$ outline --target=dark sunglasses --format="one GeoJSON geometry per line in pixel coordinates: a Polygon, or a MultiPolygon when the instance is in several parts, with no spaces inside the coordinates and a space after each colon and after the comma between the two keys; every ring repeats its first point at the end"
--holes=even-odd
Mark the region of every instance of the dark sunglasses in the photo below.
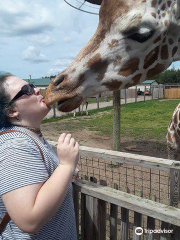
{"type": "Polygon", "coordinates": [[[24,95],[28,95],[29,96],[35,93],[34,88],[36,88],[36,86],[32,84],[26,84],[28,85],[24,85],[21,89],[15,96],[8,104],[6,107],[6,108],[12,103],[22,96],[24,95]]]}

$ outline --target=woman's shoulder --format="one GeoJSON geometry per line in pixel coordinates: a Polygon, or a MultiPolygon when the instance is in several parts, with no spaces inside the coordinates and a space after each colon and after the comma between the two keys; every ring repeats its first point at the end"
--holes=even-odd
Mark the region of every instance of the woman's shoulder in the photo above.
{"type": "Polygon", "coordinates": [[[32,138],[29,133],[20,127],[12,126],[4,128],[2,128],[0,130],[0,145],[9,143],[10,141],[13,145],[14,141],[17,145],[18,143],[19,142],[24,144],[28,143],[28,144],[33,142],[32,139],[32,138]]]}

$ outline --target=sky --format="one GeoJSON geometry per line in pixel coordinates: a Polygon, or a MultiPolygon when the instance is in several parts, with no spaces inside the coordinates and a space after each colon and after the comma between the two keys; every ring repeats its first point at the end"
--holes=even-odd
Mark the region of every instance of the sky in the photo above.
{"type": "MultiPolygon", "coordinates": [[[[31,74],[31,78],[39,78],[58,74],[66,68],[75,57],[81,49],[93,35],[98,25],[98,15],[86,14],[71,7],[62,0],[0,0],[0,71],[4,71],[9,72],[21,78],[28,79],[31,74]]],[[[79,8],[78,2],[85,2],[82,0],[65,0],[79,8]]],[[[86,10],[96,12],[92,7],[98,7],[94,5],[90,5],[91,7],[85,7],[86,10]]],[[[180,63],[179,62],[171,64],[171,67],[180,68],[180,63]]]]}
{"type": "MultiPolygon", "coordinates": [[[[39,78],[57,74],[66,68],[75,57],[81,49],[93,35],[98,25],[98,15],[88,14],[77,10],[71,7],[62,0],[0,0],[0,71],[9,72],[21,78],[28,79],[31,74],[31,78],[39,78]]],[[[89,7],[85,7],[86,10],[95,12],[99,11],[89,7]]],[[[76,0],[68,0],[73,5],[77,3],[76,0]]],[[[97,6],[91,5],[92,8],[97,6]]],[[[77,0],[82,2],[84,0],[77,0]]],[[[79,7],[79,5],[74,6],[79,7]]]]}

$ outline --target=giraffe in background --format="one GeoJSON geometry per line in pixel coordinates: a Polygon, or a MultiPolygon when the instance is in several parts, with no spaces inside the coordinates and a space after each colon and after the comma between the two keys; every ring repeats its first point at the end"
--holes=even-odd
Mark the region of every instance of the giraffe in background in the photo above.
{"type": "Polygon", "coordinates": [[[180,105],[179,103],[174,112],[171,120],[168,127],[168,132],[166,138],[167,138],[168,154],[169,159],[176,160],[180,161],[180,105]]]}
{"type": "MultiPolygon", "coordinates": [[[[88,106],[88,102],[87,99],[88,98],[84,99],[81,105],[81,106],[78,107],[80,108],[81,107],[82,108],[78,110],[80,110],[81,114],[82,117],[84,106],[85,106],[86,117],[88,114],[88,109],[87,111],[88,106]]],[[[73,110],[73,117],[76,118],[76,114],[77,110],[78,109],[73,110]]]]}

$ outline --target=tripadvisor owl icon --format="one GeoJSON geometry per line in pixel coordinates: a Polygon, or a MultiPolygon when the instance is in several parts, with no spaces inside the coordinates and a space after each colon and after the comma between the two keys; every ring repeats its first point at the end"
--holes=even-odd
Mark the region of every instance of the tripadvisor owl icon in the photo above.
{"type": "Polygon", "coordinates": [[[138,226],[135,230],[135,234],[138,235],[142,235],[143,233],[143,228],[139,227],[138,226]]]}

